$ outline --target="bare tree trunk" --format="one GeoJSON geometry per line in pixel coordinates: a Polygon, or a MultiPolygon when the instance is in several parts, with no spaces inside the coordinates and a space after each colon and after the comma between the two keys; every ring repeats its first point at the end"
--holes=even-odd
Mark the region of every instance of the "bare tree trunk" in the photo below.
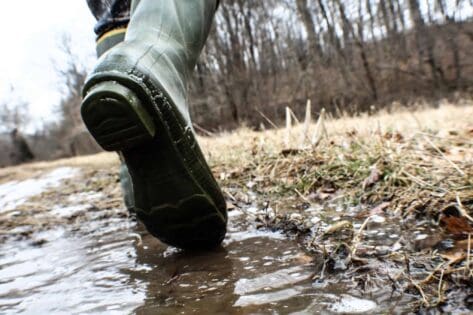
{"type": "Polygon", "coordinates": [[[455,31],[451,31],[452,28],[456,28],[455,24],[455,20],[454,16],[450,16],[447,12],[446,7],[444,0],[437,0],[437,5],[446,22],[447,26],[446,35],[446,40],[449,45],[452,52],[453,59],[453,63],[455,71],[454,88],[458,88],[461,83],[462,71],[460,59],[460,48],[457,42],[457,34],[460,32],[455,31]]]}
{"type": "Polygon", "coordinates": [[[301,17],[303,24],[308,36],[309,48],[309,52],[314,57],[310,59],[318,60],[321,55],[316,31],[315,30],[315,25],[312,14],[309,9],[307,0],[296,0],[297,8],[298,12],[301,17]]]}
{"type": "Polygon", "coordinates": [[[418,47],[418,52],[421,69],[422,68],[423,61],[425,55],[427,58],[427,64],[429,65],[432,77],[432,80],[435,88],[439,88],[444,80],[444,75],[442,69],[437,65],[435,56],[434,51],[434,41],[430,33],[426,28],[425,22],[422,16],[418,0],[409,0],[409,7],[412,19],[414,23],[416,34],[416,40],[418,47]]]}
{"type": "Polygon", "coordinates": [[[345,9],[341,1],[342,0],[336,0],[338,4],[341,17],[342,21],[346,28],[346,31],[350,33],[351,36],[354,40],[360,51],[360,57],[361,57],[367,80],[371,93],[372,98],[376,101],[378,98],[378,94],[375,80],[369,63],[365,47],[363,40],[363,32],[359,33],[359,36],[356,36],[354,29],[349,20],[346,14],[345,9]]]}

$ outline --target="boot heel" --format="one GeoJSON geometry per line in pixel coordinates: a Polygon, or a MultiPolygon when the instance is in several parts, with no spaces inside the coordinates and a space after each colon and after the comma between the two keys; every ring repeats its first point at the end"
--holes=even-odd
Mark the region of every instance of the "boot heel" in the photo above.
{"type": "Polygon", "coordinates": [[[152,118],[145,109],[136,95],[128,88],[116,82],[109,81],[96,84],[90,89],[82,104],[81,113],[84,123],[99,145],[106,151],[121,151],[133,148],[144,143],[149,142],[155,137],[156,132],[156,128],[152,118]]]}

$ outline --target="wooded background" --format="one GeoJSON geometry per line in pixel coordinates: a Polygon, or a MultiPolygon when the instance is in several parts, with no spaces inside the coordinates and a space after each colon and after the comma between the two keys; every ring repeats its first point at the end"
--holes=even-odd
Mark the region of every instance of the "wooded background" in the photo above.
{"type": "Polygon", "coordinates": [[[311,99],[315,111],[325,108],[330,112],[342,111],[355,112],[368,110],[372,104],[378,107],[397,101],[408,103],[415,98],[423,97],[434,98],[443,97],[453,91],[464,90],[471,86],[473,75],[473,26],[467,8],[473,4],[471,0],[334,0],[268,0],[262,1],[224,0],[216,18],[216,24],[196,71],[196,79],[193,89],[193,112],[196,123],[211,129],[234,126],[244,123],[255,127],[263,120],[261,113],[276,123],[284,119],[284,107],[289,106],[302,116],[306,100],[311,99]]]}
{"type": "MultiPolygon", "coordinates": [[[[271,127],[268,121],[279,125],[284,119],[285,107],[289,106],[298,116],[302,117],[307,99],[311,99],[314,116],[323,108],[335,116],[342,112],[357,113],[387,106],[396,101],[407,106],[423,99],[433,102],[460,93],[469,95],[473,79],[473,29],[472,16],[473,0],[227,0],[223,0],[216,16],[213,29],[195,71],[195,77],[191,85],[191,111],[197,130],[215,131],[232,129],[243,124],[252,128],[271,127]]],[[[65,88],[64,97],[59,107],[62,120],[26,138],[36,158],[43,159],[97,152],[99,149],[89,137],[80,119],[80,90],[87,75],[66,42],[63,49],[70,57],[70,63],[61,71],[65,88]]],[[[10,111],[2,120],[13,123],[11,128],[22,129],[22,119],[18,119],[18,112],[10,111]]],[[[5,165],[19,162],[5,161],[0,155],[0,164],[5,165]]]]}

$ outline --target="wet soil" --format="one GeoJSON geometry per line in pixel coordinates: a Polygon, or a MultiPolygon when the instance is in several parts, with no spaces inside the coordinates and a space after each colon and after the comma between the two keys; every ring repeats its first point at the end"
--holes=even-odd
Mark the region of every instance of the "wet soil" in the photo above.
{"type": "MultiPolygon", "coordinates": [[[[221,248],[210,252],[184,252],[163,244],[151,236],[128,213],[121,200],[118,178],[114,171],[72,168],[61,168],[39,174],[28,180],[3,183],[0,187],[1,222],[0,231],[0,313],[5,314],[225,314],[307,314],[406,313],[419,311],[419,292],[402,278],[407,273],[412,280],[424,279],[438,263],[421,250],[432,246],[423,242],[433,236],[428,220],[416,230],[403,230],[398,218],[380,211],[367,222],[361,208],[351,208],[351,212],[336,206],[315,208],[307,204],[297,213],[275,211],[255,193],[244,202],[234,201],[229,214],[229,232],[221,248]],[[417,256],[406,257],[399,249],[416,246],[417,256]],[[352,247],[358,231],[362,226],[364,233],[354,252],[352,247]]],[[[468,313],[465,291],[460,297],[461,303],[446,305],[458,313],[468,313]]],[[[431,312],[443,311],[437,308],[431,312]]]]}

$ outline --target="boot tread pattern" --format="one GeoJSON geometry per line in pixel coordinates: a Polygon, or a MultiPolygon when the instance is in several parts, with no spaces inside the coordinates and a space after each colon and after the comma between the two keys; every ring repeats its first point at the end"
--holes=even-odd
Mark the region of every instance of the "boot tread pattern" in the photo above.
{"type": "MultiPolygon", "coordinates": [[[[149,88],[152,84],[146,84],[145,78],[135,78],[135,82],[141,82],[140,87],[145,90],[147,97],[142,96],[141,103],[128,104],[120,98],[110,101],[110,96],[92,98],[88,102],[89,94],[85,98],[82,109],[83,118],[89,130],[96,140],[106,151],[121,151],[128,166],[133,184],[137,215],[143,222],[151,233],[166,243],[183,248],[213,247],[219,245],[225,235],[227,218],[224,200],[191,130],[179,118],[173,107],[159,89],[149,88]],[[156,136],[150,133],[149,130],[156,130],[156,136]],[[154,124],[149,126],[150,121],[154,124]]],[[[90,91],[98,90],[94,87],[90,91]]]]}

